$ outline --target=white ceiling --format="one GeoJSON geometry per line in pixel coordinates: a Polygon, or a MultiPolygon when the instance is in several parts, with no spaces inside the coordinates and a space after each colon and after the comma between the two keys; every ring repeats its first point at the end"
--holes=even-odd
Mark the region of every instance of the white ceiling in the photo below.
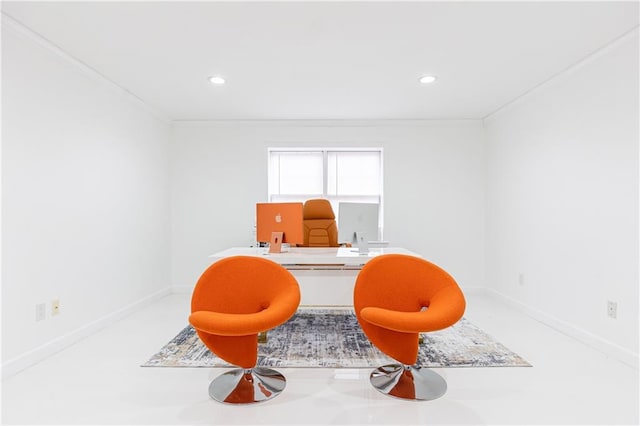
{"type": "Polygon", "coordinates": [[[638,26],[638,2],[325,2],[1,2],[3,12],[173,120],[240,119],[474,119],[483,118],[638,26]],[[417,77],[428,72],[440,77],[434,85],[420,86],[417,77]],[[214,87],[206,79],[214,73],[225,76],[228,84],[214,87]]]}

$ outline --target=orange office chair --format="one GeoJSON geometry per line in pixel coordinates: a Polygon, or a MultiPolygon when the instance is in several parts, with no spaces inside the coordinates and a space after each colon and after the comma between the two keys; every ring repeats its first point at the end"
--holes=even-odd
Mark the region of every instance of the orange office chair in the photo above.
{"type": "Polygon", "coordinates": [[[436,331],[451,326],[461,318],[465,310],[465,298],[460,288],[451,276],[441,268],[421,258],[399,254],[386,254],[375,257],[365,264],[358,275],[354,289],[354,310],[360,326],[370,341],[384,353],[400,363],[382,366],[372,372],[370,378],[372,384],[379,392],[403,399],[430,400],[438,398],[446,392],[446,382],[438,373],[416,366],[420,332],[436,331]]]}
{"type": "Polygon", "coordinates": [[[229,403],[250,403],[268,400],[280,394],[285,387],[286,381],[283,375],[269,368],[256,367],[258,350],[258,333],[271,329],[285,322],[294,315],[299,305],[300,299],[299,285],[291,273],[279,264],[267,259],[248,256],[233,256],[214,262],[200,277],[193,291],[189,321],[202,341],[211,351],[224,360],[241,368],[229,371],[215,378],[209,386],[209,395],[217,401],[229,403]]]}
{"type": "Polygon", "coordinates": [[[325,199],[310,199],[305,202],[303,208],[304,241],[303,246],[308,247],[338,247],[338,229],[336,224],[335,215],[329,201],[325,199]]]}

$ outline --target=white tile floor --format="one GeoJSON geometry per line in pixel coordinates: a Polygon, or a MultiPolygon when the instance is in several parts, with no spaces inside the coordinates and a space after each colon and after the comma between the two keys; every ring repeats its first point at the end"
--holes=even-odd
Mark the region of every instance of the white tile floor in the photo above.
{"type": "Polygon", "coordinates": [[[371,388],[368,382],[369,370],[349,370],[355,374],[337,377],[335,369],[280,369],[288,379],[287,389],[274,400],[253,406],[227,406],[208,399],[207,384],[223,369],[141,368],[141,364],[186,325],[190,294],[173,294],[3,382],[2,387],[2,424],[373,424],[639,424],[638,371],[606,356],[504,305],[490,295],[469,294],[466,317],[533,364],[533,368],[455,368],[438,370],[448,381],[448,392],[440,399],[428,402],[407,402],[383,396],[371,388]]]}

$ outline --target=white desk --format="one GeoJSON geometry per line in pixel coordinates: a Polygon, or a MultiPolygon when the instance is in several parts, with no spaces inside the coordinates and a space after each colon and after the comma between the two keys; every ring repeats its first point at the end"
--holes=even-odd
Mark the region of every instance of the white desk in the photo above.
{"type": "Polygon", "coordinates": [[[364,264],[373,258],[382,254],[397,253],[421,257],[419,255],[402,248],[393,247],[369,248],[369,252],[365,254],[359,254],[356,248],[304,248],[296,247],[282,253],[268,253],[268,248],[254,248],[235,247],[208,256],[215,261],[232,256],[242,255],[266,258],[282,265],[293,273],[300,285],[301,291],[301,305],[310,306],[326,305],[331,306],[351,306],[353,302],[353,288],[357,275],[364,264]]]}

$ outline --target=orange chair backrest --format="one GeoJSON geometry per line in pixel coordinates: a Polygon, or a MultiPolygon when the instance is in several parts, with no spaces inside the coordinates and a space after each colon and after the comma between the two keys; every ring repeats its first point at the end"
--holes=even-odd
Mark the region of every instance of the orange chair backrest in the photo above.
{"type": "Polygon", "coordinates": [[[304,242],[302,246],[311,247],[338,247],[338,230],[333,210],[329,201],[325,199],[312,199],[305,202],[303,208],[304,242]]]}
{"type": "MultiPolygon", "coordinates": [[[[265,325],[261,331],[265,331],[287,321],[297,310],[300,300],[300,292],[298,282],[290,272],[280,265],[268,259],[249,256],[234,256],[219,260],[208,267],[196,283],[191,302],[191,312],[205,311],[229,314],[248,314],[257,313],[268,308],[276,313],[269,319],[271,323],[265,325]]],[[[208,348],[224,360],[244,368],[249,368],[255,365],[257,358],[257,333],[245,336],[223,336],[197,331],[198,335],[208,348]]]]}
{"type": "Polygon", "coordinates": [[[405,331],[393,330],[369,323],[362,318],[362,310],[369,307],[387,309],[391,318],[393,312],[421,312],[419,322],[423,332],[439,330],[451,326],[461,318],[466,307],[464,296],[454,279],[440,267],[419,257],[399,254],[378,255],[365,264],[358,275],[354,289],[354,309],[363,330],[372,343],[389,356],[407,365],[412,365],[417,361],[419,335],[415,330],[416,324],[407,322],[405,331]],[[426,307],[428,312],[422,312],[426,307]]]}

